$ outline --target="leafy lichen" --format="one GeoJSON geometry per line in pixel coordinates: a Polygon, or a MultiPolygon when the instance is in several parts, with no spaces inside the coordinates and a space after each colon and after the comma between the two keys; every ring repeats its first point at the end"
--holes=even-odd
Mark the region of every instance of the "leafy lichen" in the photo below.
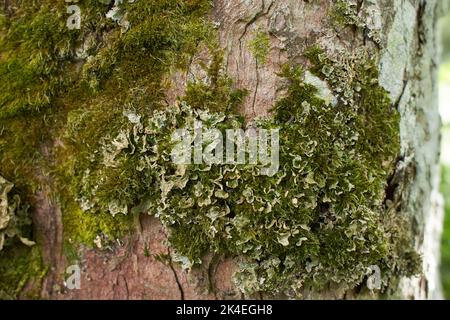
{"type": "MultiPolygon", "coordinates": [[[[376,63],[364,52],[359,52],[343,61],[332,61],[320,48],[312,48],[306,53],[314,65],[309,72],[328,83],[336,99],[335,105],[322,100],[316,87],[304,82],[305,72],[300,66],[285,65],[281,74],[289,83],[286,96],[278,101],[273,109],[274,117],[246,125],[280,129],[280,171],[273,176],[261,176],[259,165],[175,165],[170,157],[174,145],[170,138],[177,128],[193,128],[194,121],[201,120],[211,129],[245,129],[245,123],[236,115],[192,108],[185,102],[156,111],[149,115],[124,113],[129,123],[114,137],[109,137],[83,176],[78,188],[79,199],[87,210],[115,213],[144,212],[155,214],[170,231],[170,243],[185,266],[195,266],[207,252],[246,257],[235,277],[236,284],[246,295],[258,291],[295,295],[305,288],[322,289],[331,282],[350,289],[366,279],[369,267],[376,265],[383,271],[383,284],[385,289],[392,279],[401,275],[414,273],[417,259],[408,237],[407,223],[387,210],[384,203],[386,182],[394,167],[399,148],[398,115],[392,106],[386,91],[378,85],[376,63]],[[129,193],[110,193],[113,182],[117,190],[127,189],[131,183],[137,188],[129,193]],[[131,180],[118,180],[118,173],[131,180]]],[[[203,136],[206,146],[209,140],[203,136]]]]}
{"type": "Polygon", "coordinates": [[[0,176],[0,299],[13,299],[18,297],[22,292],[22,290],[29,281],[34,281],[35,285],[34,288],[26,293],[25,297],[30,298],[38,297],[39,283],[46,271],[41,259],[40,251],[33,241],[29,240],[31,233],[31,220],[28,214],[28,205],[22,204],[18,195],[12,192],[14,185],[0,176]]]}
{"type": "MultiPolygon", "coordinates": [[[[163,77],[175,68],[186,70],[193,53],[197,51],[199,43],[208,39],[212,29],[206,21],[205,16],[210,7],[210,1],[204,0],[175,1],[171,0],[125,2],[116,5],[120,12],[125,13],[128,26],[124,28],[125,20],[114,20],[108,10],[111,1],[86,0],[76,4],[81,7],[82,21],[80,30],[69,30],[66,25],[66,2],[53,0],[25,1],[12,0],[0,8],[0,72],[2,79],[0,86],[0,172],[6,178],[16,184],[15,193],[32,206],[36,206],[34,194],[45,180],[51,185],[53,198],[62,208],[66,249],[83,242],[91,246],[97,235],[111,240],[123,235],[131,229],[133,219],[123,216],[113,217],[107,213],[88,214],[81,211],[74,199],[71,186],[76,185],[79,174],[77,167],[83,159],[88,165],[92,159],[87,156],[101,145],[100,138],[107,135],[114,136],[125,123],[122,114],[124,105],[131,105],[139,111],[162,107],[166,87],[163,77]]],[[[24,260],[13,254],[6,257],[5,264],[20,263],[24,260]]],[[[133,181],[134,177],[124,177],[118,173],[118,178],[133,181]]],[[[129,190],[133,191],[135,184],[131,182],[129,190]]],[[[112,188],[119,193],[127,191],[112,188]]]]}
{"type": "Polygon", "coordinates": [[[7,240],[17,237],[23,244],[31,246],[35,243],[26,238],[26,235],[23,234],[29,225],[31,225],[31,220],[29,219],[27,210],[29,206],[21,205],[19,196],[17,195],[11,196],[10,193],[14,185],[6,180],[0,175],[0,251],[2,250],[7,240]]]}
{"type": "Polygon", "coordinates": [[[360,24],[359,21],[357,9],[357,1],[351,0],[337,0],[334,4],[331,9],[330,15],[331,21],[333,26],[339,30],[347,26],[352,25],[357,26],[360,24]]]}
{"type": "MultiPolygon", "coordinates": [[[[287,82],[286,95],[275,103],[271,117],[248,124],[235,112],[246,91],[236,90],[221,68],[221,53],[214,49],[215,33],[205,17],[211,5],[207,0],[134,2],[118,5],[126,14],[127,28],[123,29],[105,17],[106,6],[94,0],[83,3],[87,18],[82,30],[67,31],[60,16],[64,10],[48,1],[41,5],[31,2],[1,20],[1,41],[0,70],[9,80],[1,86],[0,109],[0,160],[3,173],[26,193],[32,189],[26,181],[35,174],[36,163],[50,171],[56,179],[57,193],[62,206],[66,240],[72,243],[93,243],[98,236],[114,238],[128,232],[134,215],[145,213],[155,214],[169,231],[175,260],[187,267],[196,267],[206,253],[241,257],[241,265],[234,277],[236,286],[246,294],[262,291],[297,296],[304,290],[320,290],[331,284],[352,288],[363,283],[371,267],[377,266],[382,270],[383,291],[400,276],[413,274],[417,265],[417,256],[411,245],[409,223],[385,204],[386,181],[394,169],[399,149],[398,116],[385,90],[379,86],[376,59],[363,50],[333,60],[319,47],[310,48],[306,54],[312,64],[308,71],[294,63],[285,65],[280,74],[287,82]],[[244,129],[248,126],[280,130],[280,171],[272,176],[260,175],[260,165],[175,165],[169,158],[174,144],[170,137],[177,128],[190,127],[195,120],[202,120],[209,129],[244,129]],[[202,66],[207,72],[207,82],[188,82],[185,95],[173,106],[164,102],[167,77],[176,70],[188,70],[193,56],[202,48],[210,53],[212,63],[202,66]],[[56,137],[63,140],[50,156],[42,157],[44,142],[56,137]],[[316,86],[318,78],[324,84],[322,92],[316,86]],[[38,59],[29,60],[29,48],[38,59]],[[17,73],[10,72],[11,66],[16,66],[17,73]],[[41,158],[51,158],[44,165],[41,158]]],[[[250,44],[255,58],[261,62],[267,57],[270,40],[261,30],[250,44]]],[[[336,8],[345,25],[359,23],[343,0],[336,8]]]]}
{"type": "Polygon", "coordinates": [[[381,42],[381,30],[382,26],[381,15],[381,10],[377,1],[375,0],[368,1],[361,3],[355,0],[336,0],[330,10],[329,14],[331,25],[339,32],[340,32],[347,27],[352,27],[363,31],[364,35],[378,44],[381,42]]]}

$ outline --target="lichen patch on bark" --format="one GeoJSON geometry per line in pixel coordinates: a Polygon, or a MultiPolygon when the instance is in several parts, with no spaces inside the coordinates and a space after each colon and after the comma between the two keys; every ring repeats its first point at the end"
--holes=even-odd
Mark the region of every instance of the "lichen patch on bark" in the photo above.
{"type": "MultiPolygon", "coordinates": [[[[6,77],[0,88],[0,155],[1,173],[16,184],[18,192],[32,205],[36,234],[42,241],[44,261],[52,266],[43,283],[41,297],[158,299],[165,298],[308,297],[330,294],[337,298],[354,296],[353,288],[366,286],[375,267],[381,269],[381,284],[374,289],[372,283],[358,295],[394,292],[401,277],[417,274],[419,241],[413,242],[413,220],[424,226],[425,217],[413,213],[433,207],[425,189],[430,176],[436,176],[437,130],[435,108],[426,109],[425,104],[435,105],[427,91],[434,91],[433,40],[434,1],[424,4],[417,1],[297,1],[256,0],[252,1],[192,0],[125,1],[112,7],[93,0],[81,4],[85,20],[82,30],[67,31],[61,5],[45,0],[42,5],[11,0],[0,23],[0,70],[6,77]],[[249,126],[281,130],[280,171],[273,176],[260,177],[258,166],[198,166],[177,167],[168,160],[172,144],[169,138],[175,129],[199,119],[207,121],[209,127],[244,129],[249,126]],[[67,263],[82,265],[83,289],[75,292],[56,286],[67,263]],[[395,10],[382,10],[389,5],[395,10]]],[[[41,274],[26,269],[23,274],[41,274]]]]}

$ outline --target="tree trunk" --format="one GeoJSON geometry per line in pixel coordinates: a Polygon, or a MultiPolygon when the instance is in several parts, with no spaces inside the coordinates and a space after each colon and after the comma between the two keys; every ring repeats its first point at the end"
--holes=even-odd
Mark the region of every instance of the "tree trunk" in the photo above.
{"type": "MultiPolygon", "coordinates": [[[[64,1],[54,7],[51,0],[40,6],[12,0],[3,2],[0,60],[6,83],[1,85],[0,130],[0,175],[16,186],[0,199],[11,206],[13,194],[30,205],[33,233],[16,233],[38,242],[29,250],[9,237],[0,257],[0,265],[13,266],[22,262],[14,252],[38,249],[44,261],[34,270],[22,271],[13,290],[0,285],[0,297],[67,299],[209,299],[273,298],[338,299],[391,297],[409,299],[441,298],[438,268],[443,211],[439,188],[440,121],[437,102],[438,42],[435,25],[442,9],[438,0],[298,0],[163,1],[88,1],[80,4],[81,26],[70,31],[64,1]],[[234,196],[214,204],[232,209],[224,221],[203,228],[204,216],[189,219],[147,204],[145,195],[162,188],[168,172],[153,180],[144,171],[131,170],[137,152],[116,160],[146,136],[139,121],[156,111],[182,104],[192,109],[244,116],[244,126],[261,120],[280,127],[281,144],[280,171],[286,170],[283,140],[300,147],[318,144],[308,163],[309,174],[301,175],[299,167],[287,172],[285,181],[298,173],[298,180],[273,185],[268,178],[243,177],[234,196]],[[268,241],[256,230],[247,250],[241,245],[219,244],[244,239],[235,219],[246,217],[247,207],[236,201],[247,183],[258,198],[258,185],[274,187],[283,192],[270,215],[276,222],[267,234],[280,232],[268,241]],[[80,288],[72,288],[69,283],[74,279],[65,269],[71,265],[80,266],[80,288]],[[332,267],[335,257],[328,251],[334,238],[338,244],[330,251],[343,251],[335,274],[332,267]],[[326,166],[334,160],[345,164],[336,168],[336,183],[333,190],[333,171],[326,166]],[[361,258],[361,264],[345,260],[349,251],[361,258]],[[225,225],[234,230],[231,236],[218,239],[225,225]],[[300,125],[296,135],[289,130],[299,122],[316,116],[300,125]],[[309,102],[312,116],[306,115],[302,99],[309,102]],[[26,58],[25,44],[29,44],[33,62],[26,58]],[[282,220],[288,236],[280,241],[281,229],[282,220]],[[29,25],[29,33],[19,30],[17,24],[29,25]],[[213,226],[219,234],[212,237],[206,230],[213,226]],[[119,147],[122,132],[127,134],[124,147],[119,147]],[[111,166],[101,156],[112,153],[111,166]],[[341,244],[341,240],[354,243],[354,249],[341,244]],[[330,114],[343,116],[338,120],[327,120],[330,114]],[[325,201],[327,190],[337,196],[325,201]],[[345,270],[353,270],[355,277],[349,278],[345,270]],[[10,74],[28,79],[21,82],[10,74]],[[317,180],[323,170],[324,182],[317,180]],[[307,209],[312,197],[315,204],[307,209]],[[291,256],[293,267],[287,265],[291,256]]],[[[173,190],[169,190],[168,206],[178,198],[173,190]]],[[[255,218],[254,230],[265,225],[255,218]]],[[[3,274],[0,281],[12,281],[3,274]]],[[[305,151],[298,154],[304,163],[305,151]]]]}

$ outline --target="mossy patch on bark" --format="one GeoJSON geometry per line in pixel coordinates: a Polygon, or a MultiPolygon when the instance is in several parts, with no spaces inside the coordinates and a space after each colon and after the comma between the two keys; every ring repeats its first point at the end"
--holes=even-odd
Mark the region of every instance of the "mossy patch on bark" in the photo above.
{"type": "Polygon", "coordinates": [[[19,297],[29,299],[39,299],[40,295],[41,281],[46,274],[48,269],[43,263],[40,250],[38,247],[29,248],[18,242],[13,246],[11,246],[0,252],[0,299],[3,300],[18,299],[19,297]],[[32,283],[24,295],[23,290],[26,285],[32,283]]]}
{"type": "MultiPolygon", "coordinates": [[[[246,124],[239,115],[192,108],[184,101],[149,114],[123,112],[128,124],[116,136],[104,141],[94,165],[90,164],[78,187],[78,198],[86,210],[127,214],[134,211],[155,214],[170,231],[170,244],[176,251],[177,259],[187,268],[195,267],[207,253],[242,257],[243,261],[234,278],[238,288],[248,295],[259,291],[297,296],[305,289],[322,290],[332,282],[349,289],[362,283],[375,265],[383,271],[379,289],[386,289],[394,278],[415,273],[418,259],[412,246],[407,221],[388,210],[385,201],[387,182],[394,169],[399,151],[398,115],[385,90],[378,85],[378,73],[375,61],[364,50],[341,61],[333,61],[319,48],[311,48],[306,54],[314,65],[309,72],[328,83],[335,98],[335,105],[325,102],[319,96],[317,88],[304,82],[305,71],[298,65],[286,65],[280,74],[288,83],[286,96],[275,104],[272,117],[246,124]],[[175,165],[170,157],[175,144],[171,139],[176,129],[193,128],[195,120],[204,122],[208,129],[243,129],[247,126],[280,130],[280,170],[274,176],[262,176],[258,165],[175,165]],[[112,193],[111,184],[123,193],[112,193]],[[118,180],[118,172],[127,179],[118,180]],[[130,191],[130,182],[137,188],[130,191]]],[[[205,147],[210,142],[204,134],[205,147]]]]}
{"type": "MultiPolygon", "coordinates": [[[[36,166],[45,167],[53,176],[58,190],[54,192],[62,206],[65,240],[73,244],[84,243],[92,245],[97,236],[119,237],[131,230],[133,214],[155,214],[169,231],[169,240],[177,260],[189,268],[197,267],[206,253],[240,257],[242,263],[234,276],[235,285],[247,296],[259,291],[298,297],[303,290],[323,290],[332,283],[347,289],[363,284],[375,265],[381,270],[381,290],[386,290],[399,276],[415,274],[419,259],[412,246],[408,221],[391,210],[385,202],[387,182],[394,169],[399,151],[399,116],[387,93],[378,83],[377,59],[363,49],[337,60],[330,57],[319,47],[310,48],[305,54],[312,64],[308,70],[297,64],[286,64],[279,73],[286,83],[286,94],[275,103],[270,117],[248,123],[236,112],[246,90],[238,90],[223,70],[220,50],[215,49],[217,33],[205,17],[210,7],[210,0],[182,1],[159,0],[150,2],[137,1],[120,5],[130,26],[125,30],[103,16],[107,8],[96,1],[83,3],[87,18],[81,30],[68,32],[62,23],[60,6],[29,4],[23,16],[20,9],[2,21],[2,30],[9,30],[0,40],[9,45],[1,51],[0,69],[11,79],[4,87],[0,108],[0,142],[2,174],[17,178],[28,192],[36,166]],[[171,138],[176,129],[189,128],[197,120],[202,120],[207,128],[221,130],[254,127],[280,130],[280,170],[272,176],[260,175],[261,165],[175,165],[170,157],[174,144],[171,138]],[[207,76],[204,82],[188,81],[185,94],[174,105],[166,102],[167,78],[176,71],[189,69],[192,58],[201,50],[208,52],[212,62],[202,66],[207,76]],[[304,81],[308,73],[325,83],[332,98],[326,99],[310,81],[304,81]],[[62,139],[60,143],[42,163],[42,147],[45,141],[62,139]],[[20,19],[40,36],[38,37],[15,24],[20,19]],[[16,63],[26,79],[8,69],[12,62],[16,63]],[[29,45],[40,61],[31,61],[26,56],[29,45]],[[49,121],[44,136],[33,129],[49,121]],[[22,90],[31,92],[26,102],[23,95],[10,96],[22,90]],[[40,155],[38,162],[28,161],[30,152],[40,155]],[[26,131],[30,117],[37,123],[26,131]],[[28,140],[25,146],[18,144],[21,139],[28,140]],[[55,27],[62,32],[55,38],[55,27]]],[[[267,35],[258,32],[250,45],[256,58],[262,62],[267,54],[267,35]]]]}

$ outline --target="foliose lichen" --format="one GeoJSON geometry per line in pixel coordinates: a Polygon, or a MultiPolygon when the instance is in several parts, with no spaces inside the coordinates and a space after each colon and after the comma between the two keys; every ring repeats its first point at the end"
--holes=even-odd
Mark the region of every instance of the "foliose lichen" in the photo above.
{"type": "Polygon", "coordinates": [[[23,234],[25,228],[31,224],[31,221],[27,213],[28,205],[21,205],[19,196],[17,195],[11,196],[10,193],[14,185],[6,180],[0,175],[0,252],[3,248],[7,239],[17,237],[24,244],[28,246],[36,244],[25,237],[27,236],[23,234]]]}
{"type": "Polygon", "coordinates": [[[330,20],[333,27],[340,32],[345,28],[350,26],[361,30],[364,35],[379,45],[382,40],[382,36],[381,32],[382,26],[381,9],[378,0],[369,0],[362,3],[355,0],[336,0],[330,10],[330,20]]]}
{"type": "Polygon", "coordinates": [[[12,191],[14,185],[0,176],[0,299],[15,299],[20,295],[25,285],[30,281],[35,281],[36,285],[35,290],[30,290],[25,297],[29,298],[33,298],[37,296],[39,287],[38,283],[45,273],[46,269],[43,265],[39,249],[34,242],[29,240],[31,220],[28,215],[28,206],[25,204],[21,204],[20,197],[12,191]]]}
{"type": "MultiPolygon", "coordinates": [[[[323,289],[332,282],[349,289],[362,283],[371,267],[377,265],[383,272],[383,288],[387,288],[391,278],[414,273],[417,259],[408,237],[407,224],[401,218],[387,211],[384,204],[386,183],[394,167],[399,148],[398,117],[386,91],[378,85],[378,72],[374,60],[363,50],[340,61],[332,60],[319,48],[313,47],[306,54],[313,64],[310,72],[328,84],[335,98],[335,104],[322,100],[316,87],[304,82],[305,72],[300,66],[285,65],[280,75],[288,81],[287,94],[274,105],[272,117],[247,124],[237,115],[192,108],[185,101],[153,112],[149,115],[127,111],[123,115],[129,122],[115,137],[106,137],[96,156],[84,173],[77,188],[79,201],[85,210],[108,212],[114,215],[135,212],[155,214],[170,232],[170,243],[186,266],[195,266],[207,252],[246,257],[234,277],[237,287],[247,294],[261,291],[296,296],[305,288],[323,289]],[[248,126],[268,129],[277,128],[280,132],[280,170],[272,176],[262,176],[258,165],[217,164],[177,165],[170,159],[175,143],[170,139],[178,128],[194,128],[195,120],[203,122],[208,129],[244,129],[248,126]]],[[[214,138],[203,133],[205,148],[214,138]]]]}
{"type": "MultiPolygon", "coordinates": [[[[113,238],[128,231],[132,216],[149,213],[157,216],[168,230],[176,261],[190,268],[196,267],[206,253],[241,257],[241,264],[234,277],[235,284],[244,293],[266,292],[297,297],[305,290],[322,290],[332,283],[346,289],[363,284],[374,265],[381,269],[382,291],[388,289],[399,276],[415,274],[418,258],[411,244],[409,222],[385,204],[386,182],[394,169],[399,149],[398,123],[399,117],[386,91],[378,85],[377,59],[363,49],[333,60],[319,47],[310,48],[305,54],[312,66],[307,69],[295,64],[286,64],[279,75],[287,82],[286,95],[275,103],[271,117],[247,123],[236,112],[246,90],[237,90],[221,68],[221,54],[216,48],[214,28],[205,19],[211,1],[201,0],[179,1],[166,0],[117,3],[118,11],[126,12],[126,29],[107,18],[105,5],[93,0],[82,3],[88,21],[81,30],[69,32],[64,25],[62,5],[54,6],[52,1],[30,2],[0,20],[2,30],[8,30],[7,35],[1,34],[0,74],[6,77],[0,88],[0,161],[2,170],[19,181],[19,187],[26,186],[27,175],[34,176],[36,163],[50,170],[56,178],[65,227],[65,238],[74,243],[92,243],[99,235],[113,238]],[[171,138],[176,129],[188,127],[200,119],[207,129],[244,129],[251,127],[280,130],[280,168],[274,175],[260,175],[261,165],[216,164],[176,165],[171,159],[171,152],[175,146],[171,138]],[[168,76],[176,70],[188,70],[193,57],[200,49],[210,52],[212,63],[203,66],[209,76],[206,82],[190,81],[177,104],[164,102],[168,76]],[[41,146],[50,137],[62,138],[64,144],[55,150],[50,163],[42,164],[41,146]],[[10,72],[13,63],[17,72],[10,72]]],[[[348,1],[338,1],[336,12],[343,25],[360,25],[358,16],[348,1]]],[[[258,33],[251,44],[254,56],[263,61],[268,49],[266,35],[258,33]]]]}

